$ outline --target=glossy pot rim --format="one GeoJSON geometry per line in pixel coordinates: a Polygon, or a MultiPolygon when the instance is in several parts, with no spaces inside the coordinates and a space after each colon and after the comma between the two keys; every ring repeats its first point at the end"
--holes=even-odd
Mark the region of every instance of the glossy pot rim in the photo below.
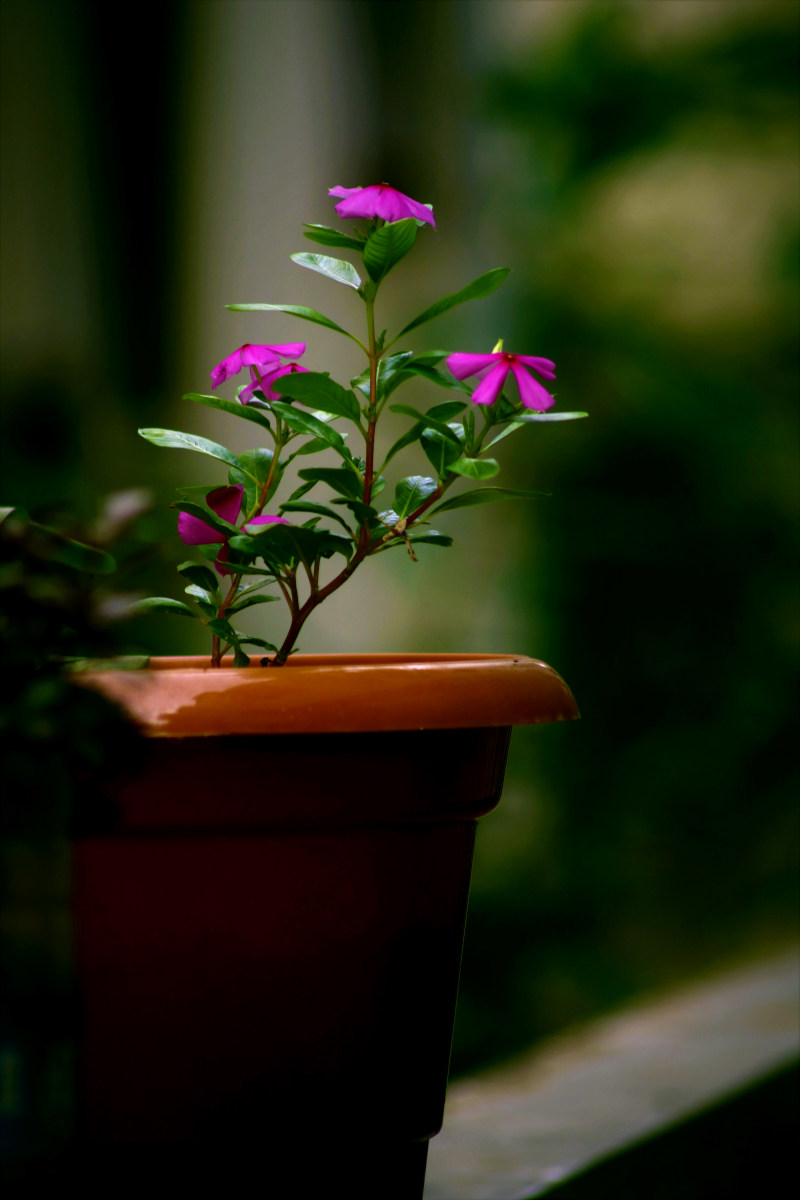
{"type": "Polygon", "coordinates": [[[547,664],[525,656],[509,654],[376,654],[298,654],[279,670],[259,666],[210,668],[207,656],[155,657],[142,669],[88,671],[77,677],[79,683],[93,688],[121,705],[146,735],[153,737],[199,737],[264,734],[323,734],[493,727],[558,722],[579,717],[575,700],[563,679],[547,664]]]}

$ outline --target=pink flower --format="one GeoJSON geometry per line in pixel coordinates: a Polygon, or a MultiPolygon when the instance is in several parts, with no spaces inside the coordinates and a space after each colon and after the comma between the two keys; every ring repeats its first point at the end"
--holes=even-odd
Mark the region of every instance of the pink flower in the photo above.
{"type": "Polygon", "coordinates": [[[245,344],[237,349],[213,369],[210,375],[212,383],[212,390],[232,376],[241,371],[244,366],[255,366],[266,369],[279,365],[281,358],[296,358],[302,356],[306,348],[306,343],[291,343],[290,344],[264,345],[245,344]]]}
{"type": "Polygon", "coordinates": [[[528,371],[534,370],[547,380],[555,379],[555,363],[545,358],[510,354],[502,351],[486,354],[454,353],[446,359],[446,365],[454,376],[461,381],[477,374],[481,380],[471,397],[474,403],[490,405],[496,400],[502,390],[509,372],[513,373],[518,386],[521,400],[524,407],[543,412],[554,405],[555,400],[528,371]]]}
{"type": "MultiPolygon", "coordinates": [[[[228,575],[232,573],[227,566],[229,537],[201,519],[188,513],[180,512],[178,519],[178,532],[181,539],[186,545],[199,545],[222,544],[214,565],[220,575],[228,575]]],[[[235,523],[241,511],[244,492],[242,485],[226,485],[213,490],[206,495],[206,503],[211,510],[231,525],[235,523]]],[[[274,516],[265,515],[252,518],[244,527],[250,532],[250,526],[271,523],[290,523],[284,518],[274,516]]]]}
{"type": "Polygon", "coordinates": [[[289,399],[273,391],[271,385],[281,376],[297,372],[307,372],[308,369],[296,363],[290,363],[286,365],[271,364],[260,367],[251,366],[250,371],[252,382],[239,392],[238,399],[243,404],[248,403],[256,390],[262,391],[267,401],[284,400],[289,399]]]}
{"type": "Polygon", "coordinates": [[[360,188],[346,188],[339,186],[330,189],[328,194],[344,198],[334,207],[340,218],[380,218],[387,222],[394,222],[407,218],[411,218],[429,223],[435,228],[436,224],[432,210],[391,187],[387,183],[360,188]]]}

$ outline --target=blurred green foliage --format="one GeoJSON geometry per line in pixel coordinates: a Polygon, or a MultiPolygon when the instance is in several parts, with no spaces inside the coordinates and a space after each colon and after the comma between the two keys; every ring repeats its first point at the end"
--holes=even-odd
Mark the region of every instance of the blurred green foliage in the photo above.
{"type": "Polygon", "coordinates": [[[109,819],[109,804],[98,785],[111,764],[141,755],[139,735],[115,706],[98,693],[76,685],[69,660],[113,656],[126,646],[120,621],[126,614],[130,598],[119,592],[116,555],[132,563],[143,550],[132,526],[150,501],[144,492],[111,495],[92,523],[55,528],[31,519],[22,509],[0,510],[0,660],[4,666],[0,699],[0,762],[3,766],[0,811],[0,961],[4,983],[0,1005],[0,1058],[4,1077],[0,1158],[5,1166],[8,1152],[36,1154],[62,1144],[70,1135],[74,1118],[73,1077],[77,1021],[72,970],[69,837],[90,822],[96,827],[109,819]]]}
{"type": "Polygon", "coordinates": [[[560,368],[562,406],[590,408],[591,422],[551,436],[539,451],[514,446],[519,483],[530,472],[553,493],[529,534],[537,542],[516,601],[534,616],[545,643],[539,651],[569,680],[583,713],[580,726],[518,733],[512,772],[534,782],[536,811],[516,814],[516,836],[530,832],[529,857],[478,850],[454,1058],[456,1071],[511,1051],[520,1043],[730,956],[750,953],[796,931],[797,829],[796,729],[798,464],[797,397],[797,89],[797,9],[789,5],[741,6],[728,23],[690,27],[678,40],[647,38],[647,6],[586,5],[513,67],[486,72],[484,122],[514,165],[490,193],[492,210],[518,263],[513,346],[553,356],[560,368]]]}

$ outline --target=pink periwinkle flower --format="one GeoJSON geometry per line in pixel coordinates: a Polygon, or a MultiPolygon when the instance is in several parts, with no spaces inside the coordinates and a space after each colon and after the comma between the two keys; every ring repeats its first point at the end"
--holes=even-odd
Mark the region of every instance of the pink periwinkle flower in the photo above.
{"type": "Polygon", "coordinates": [[[290,344],[266,345],[245,344],[237,349],[214,368],[210,374],[212,390],[247,366],[255,366],[264,371],[280,364],[282,358],[300,358],[306,350],[306,343],[288,343],[290,344]]]}
{"type": "MultiPolygon", "coordinates": [[[[216,569],[220,575],[229,575],[233,572],[226,566],[228,559],[228,537],[203,520],[188,513],[180,512],[178,519],[178,532],[181,539],[186,545],[201,545],[220,544],[221,548],[214,563],[216,569]]],[[[226,485],[213,490],[206,495],[206,503],[211,510],[224,520],[233,525],[241,513],[244,491],[242,485],[226,485]]],[[[286,519],[278,516],[262,515],[251,519],[243,528],[250,533],[252,526],[258,526],[270,523],[289,523],[286,519]]]]}
{"type": "Polygon", "coordinates": [[[263,366],[251,366],[250,371],[252,382],[239,392],[238,399],[243,404],[247,404],[253,397],[255,391],[262,391],[267,401],[288,400],[289,398],[281,395],[273,390],[271,385],[281,376],[298,372],[308,372],[306,368],[295,362],[284,365],[278,364],[271,364],[263,366]]]}
{"type": "Polygon", "coordinates": [[[400,192],[385,183],[366,187],[346,188],[339,186],[330,189],[328,194],[342,198],[334,209],[341,218],[379,218],[387,222],[394,222],[408,218],[424,221],[436,228],[436,223],[431,209],[400,192]]]}
{"type": "Polygon", "coordinates": [[[555,380],[555,362],[541,357],[516,355],[501,351],[487,354],[455,353],[446,358],[446,366],[457,379],[462,380],[477,375],[481,380],[471,397],[474,403],[492,405],[501,393],[509,372],[514,373],[523,406],[541,412],[545,411],[554,405],[555,399],[529,372],[535,369],[544,379],[555,380]]]}

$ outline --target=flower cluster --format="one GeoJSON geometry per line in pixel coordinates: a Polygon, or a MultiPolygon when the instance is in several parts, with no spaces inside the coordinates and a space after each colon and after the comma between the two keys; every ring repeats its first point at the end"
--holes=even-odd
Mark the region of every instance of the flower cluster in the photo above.
{"type": "Polygon", "coordinates": [[[307,369],[296,362],[282,363],[283,359],[297,359],[305,353],[306,343],[287,343],[276,345],[261,345],[245,344],[236,350],[215,367],[210,374],[212,390],[248,366],[252,382],[239,391],[238,398],[241,403],[246,403],[252,399],[255,392],[260,390],[266,400],[275,400],[280,397],[272,389],[272,384],[283,375],[307,369]]]}
{"type": "MultiPolygon", "coordinates": [[[[220,575],[228,575],[232,573],[228,565],[228,545],[234,530],[227,534],[188,512],[180,512],[178,519],[178,533],[184,544],[192,546],[221,544],[221,548],[217,554],[214,564],[220,575]]],[[[213,490],[206,495],[205,502],[208,508],[226,523],[234,525],[240,516],[245,489],[240,485],[227,485],[213,490]]],[[[258,526],[279,523],[288,525],[287,519],[273,515],[258,515],[248,519],[242,527],[247,533],[258,533],[258,526]]]]}
{"type": "Polygon", "coordinates": [[[556,398],[537,380],[555,381],[555,364],[548,358],[507,353],[499,341],[490,353],[394,350],[398,339],[457,305],[491,295],[509,274],[505,267],[491,270],[425,309],[394,336],[376,335],[375,305],[383,280],[412,249],[422,228],[437,228],[433,209],[384,183],[367,187],[329,189],[339,217],[364,223],[347,231],[323,225],[306,225],[305,236],[320,245],[358,252],[363,263],[364,277],[351,262],[319,253],[295,253],[293,261],[355,291],[364,306],[366,333],[363,339],[310,307],[267,303],[231,304],[231,311],[282,312],[347,337],[363,351],[367,365],[346,386],[297,362],[306,352],[306,343],[244,343],[211,370],[211,394],[189,393],[186,398],[240,417],[259,432],[261,444],[242,454],[195,435],[158,428],[138,431],[155,445],[194,450],[228,467],[226,484],[181,490],[177,533],[184,544],[198,548],[215,570],[190,562],[179,565],[191,603],[153,596],[141,606],[198,617],[212,636],[212,667],[231,651],[236,666],[251,662],[243,647],[252,644],[272,652],[260,662],[276,667],[284,664],[308,618],[325,599],[339,589],[366,559],[402,546],[415,562],[419,545],[448,547],[453,539],[430,526],[432,518],[456,508],[541,493],[484,485],[500,471],[499,463],[486,452],[507,434],[529,423],[580,418],[586,413],[551,412],[556,398]],[[289,627],[280,646],[239,630],[232,620],[244,608],[282,598],[289,609],[289,627]],[[389,507],[375,504],[385,485],[384,471],[397,454],[415,445],[433,471],[399,478],[389,507]],[[424,410],[390,401],[401,384],[420,379],[435,383],[451,397],[424,410]],[[376,428],[385,408],[412,421],[381,459],[376,452],[376,428]],[[298,486],[269,513],[288,464],[302,455],[298,486]],[[250,378],[230,401],[215,395],[217,388],[247,369],[250,378]],[[446,495],[454,486],[466,480],[480,485],[446,495]],[[321,499],[315,490],[322,485],[333,494],[321,499]],[[517,385],[511,395],[504,391],[510,377],[517,385]]]}

